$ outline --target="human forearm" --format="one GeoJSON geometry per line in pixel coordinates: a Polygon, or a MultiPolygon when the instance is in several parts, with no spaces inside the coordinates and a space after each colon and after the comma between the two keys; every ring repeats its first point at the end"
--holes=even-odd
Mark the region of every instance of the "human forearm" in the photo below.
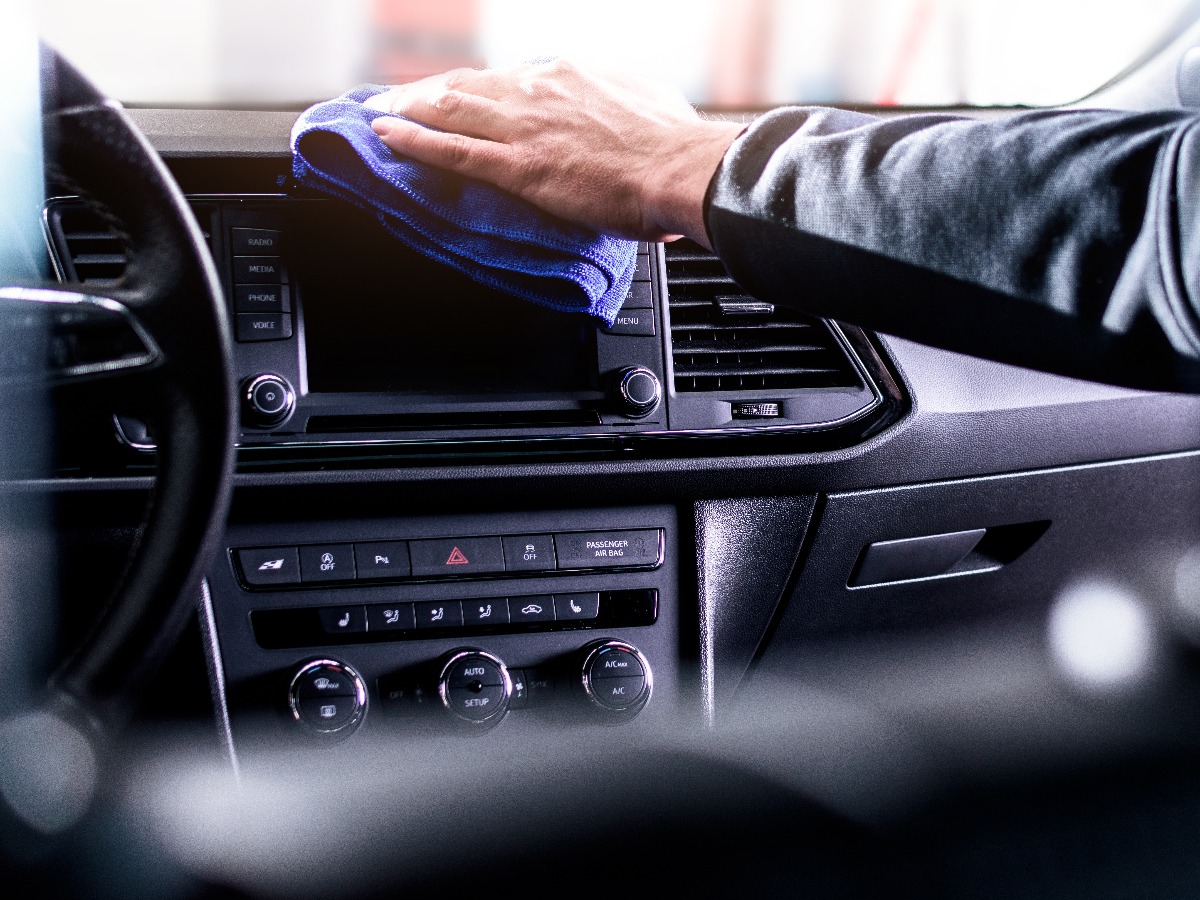
{"type": "Polygon", "coordinates": [[[1191,221],[1200,205],[1153,202],[1196,169],[1196,154],[1167,152],[1194,121],[1188,113],[1044,112],[987,121],[941,116],[904,116],[885,119],[826,109],[787,109],[765,116],[734,144],[717,174],[708,216],[715,248],[736,279],[765,298],[938,346],[1078,376],[1138,386],[1197,389],[1200,342],[1193,339],[1200,254],[1180,226],[1191,221]],[[1186,268],[1180,291],[1163,292],[1163,280],[1186,268]]]}

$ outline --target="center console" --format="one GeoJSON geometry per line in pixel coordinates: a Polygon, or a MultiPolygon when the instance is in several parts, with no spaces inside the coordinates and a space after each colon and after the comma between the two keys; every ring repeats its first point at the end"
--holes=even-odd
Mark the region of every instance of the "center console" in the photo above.
{"type": "Polygon", "coordinates": [[[480,733],[494,728],[519,729],[525,723],[645,727],[680,714],[682,656],[677,523],[673,507],[648,506],[603,510],[357,519],[311,523],[281,522],[230,526],[227,552],[209,572],[210,600],[221,654],[234,738],[242,744],[261,740],[324,744],[375,734],[480,733]]]}

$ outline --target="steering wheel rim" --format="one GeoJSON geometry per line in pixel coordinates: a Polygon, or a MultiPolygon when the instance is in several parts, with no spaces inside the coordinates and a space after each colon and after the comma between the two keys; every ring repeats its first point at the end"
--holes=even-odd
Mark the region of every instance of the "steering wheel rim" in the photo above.
{"type": "MultiPolygon", "coordinates": [[[[125,275],[112,289],[99,292],[70,285],[8,291],[3,300],[117,314],[141,339],[147,352],[123,364],[86,368],[86,377],[59,378],[64,390],[82,389],[144,420],[154,431],[158,445],[155,484],[144,523],[119,585],[84,639],[49,678],[42,711],[83,736],[102,767],[105,740],[129,719],[141,688],[172,647],[195,609],[202,572],[217,546],[231,498],[236,416],[230,327],[218,276],[197,222],[167,168],[118,103],[108,99],[54,50],[42,47],[43,132],[47,158],[66,182],[77,186],[82,197],[121,223],[129,258],[125,275]]],[[[46,820],[62,823],[65,817],[50,815],[46,820]]]]}

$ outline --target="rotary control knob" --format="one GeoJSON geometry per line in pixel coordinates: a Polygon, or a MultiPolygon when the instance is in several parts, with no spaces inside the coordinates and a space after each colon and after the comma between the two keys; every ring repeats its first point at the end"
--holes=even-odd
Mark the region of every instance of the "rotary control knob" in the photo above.
{"type": "Polygon", "coordinates": [[[659,380],[656,374],[648,368],[640,366],[633,366],[621,370],[615,379],[614,398],[622,415],[634,418],[641,418],[647,416],[657,408],[661,398],[661,389],[659,380]]]}
{"type": "Polygon", "coordinates": [[[582,652],[581,678],[583,690],[594,711],[611,720],[626,720],[638,714],[649,699],[652,689],[652,673],[648,661],[636,647],[621,640],[605,640],[588,645],[582,652]]]}
{"type": "Polygon", "coordinates": [[[513,683],[506,665],[498,658],[483,651],[468,648],[454,651],[442,660],[438,681],[438,696],[444,709],[462,723],[472,728],[490,728],[498,724],[508,710],[513,692],[513,683]]]}
{"type": "Polygon", "coordinates": [[[246,423],[255,427],[267,428],[282,424],[292,415],[295,407],[295,394],[289,383],[281,376],[269,373],[263,373],[246,380],[243,385],[242,396],[243,413],[246,423]]]}
{"type": "Polygon", "coordinates": [[[324,736],[349,736],[361,723],[366,714],[368,699],[366,684],[358,673],[347,664],[331,659],[316,659],[302,665],[292,680],[288,695],[290,711],[294,720],[309,731],[324,736]]]}

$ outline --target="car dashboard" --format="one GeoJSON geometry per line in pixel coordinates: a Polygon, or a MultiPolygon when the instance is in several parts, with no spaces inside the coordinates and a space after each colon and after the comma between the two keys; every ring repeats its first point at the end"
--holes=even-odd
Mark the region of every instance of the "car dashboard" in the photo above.
{"type": "MultiPolygon", "coordinates": [[[[1191,397],[1133,392],[980,361],[803,315],[805,285],[796,285],[795,309],[744,294],[710,253],[695,244],[640,244],[637,273],[624,309],[611,328],[502,296],[398,245],[363,210],[304,191],[289,180],[288,113],[131,110],[182,186],[206,238],[227,299],[242,417],[233,507],[220,553],[209,568],[198,617],[217,720],[232,754],[435,736],[619,728],[652,733],[674,721],[717,722],[754,679],[790,675],[810,651],[850,637],[920,633],[1039,614],[1082,572],[1136,572],[1146,558],[1200,539],[1179,485],[1199,483],[1200,405],[1191,397]]],[[[88,522],[82,557],[128,540],[152,478],[154,435],[119,409],[59,410],[66,447],[40,486],[55,493],[64,521],[88,522]]],[[[44,215],[48,242],[60,279],[87,284],[119,279],[125,259],[118,235],[64,185],[51,185],[44,215]]]]}

